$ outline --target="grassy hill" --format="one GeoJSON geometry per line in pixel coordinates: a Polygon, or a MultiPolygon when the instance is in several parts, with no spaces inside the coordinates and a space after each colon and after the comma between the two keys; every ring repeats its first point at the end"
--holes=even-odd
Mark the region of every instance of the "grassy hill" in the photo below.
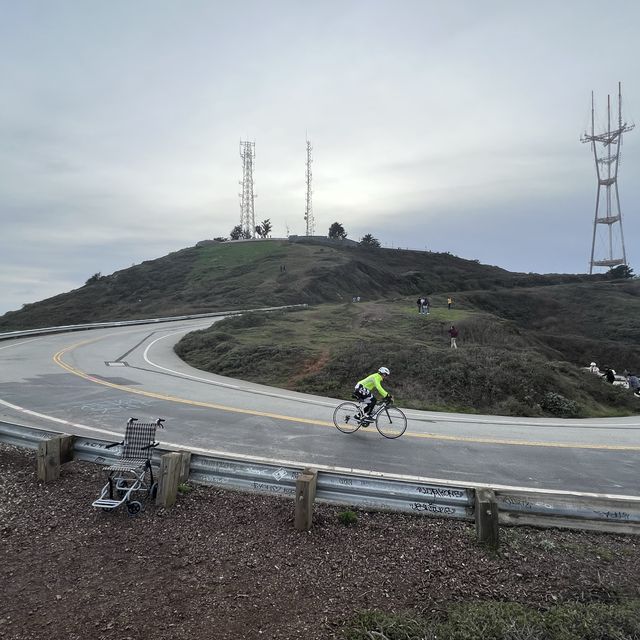
{"type": "MultiPolygon", "coordinates": [[[[211,328],[186,335],[176,346],[176,353],[193,366],[225,375],[320,395],[349,398],[356,381],[385,364],[392,370],[387,386],[401,406],[430,410],[489,413],[506,415],[576,417],[627,415],[640,412],[640,401],[625,389],[612,386],[580,368],[585,362],[572,362],[550,343],[561,339],[550,329],[544,334],[518,326],[515,322],[471,307],[461,293],[465,308],[448,311],[445,301],[427,316],[417,314],[412,298],[360,303],[326,304],[301,311],[237,316],[215,324],[211,328]],[[460,328],[459,349],[450,349],[447,330],[452,323],[460,328]]],[[[640,363],[640,345],[629,345],[621,363],[640,363]]],[[[572,342],[590,344],[596,342],[595,336],[583,338],[575,335],[572,342]]]]}
{"type": "Polygon", "coordinates": [[[0,331],[16,330],[66,324],[166,316],[232,309],[304,303],[340,302],[350,300],[353,295],[360,295],[366,300],[441,292],[588,281],[589,276],[518,274],[448,254],[343,246],[339,243],[323,245],[295,243],[284,240],[218,243],[192,247],[90,281],[83,287],[24,307],[0,317],[0,331]]]}
{"type": "Polygon", "coordinates": [[[640,402],[627,391],[609,386],[580,369],[592,361],[622,369],[640,371],[640,279],[612,281],[603,276],[515,273],[448,254],[342,245],[267,240],[229,243],[205,243],[90,281],[79,289],[29,305],[0,317],[0,331],[77,323],[178,315],[243,308],[308,303],[312,307],[305,312],[236,317],[184,338],[176,350],[185,360],[203,369],[298,390],[347,397],[356,379],[385,363],[396,373],[390,385],[404,407],[525,415],[583,416],[628,414],[640,411],[640,402]],[[415,299],[422,294],[430,296],[434,311],[427,317],[416,314],[415,299]],[[460,327],[459,350],[449,350],[446,330],[452,322],[460,327]],[[452,311],[445,307],[448,294],[455,298],[452,311]],[[363,303],[350,303],[359,294],[363,303]]]}

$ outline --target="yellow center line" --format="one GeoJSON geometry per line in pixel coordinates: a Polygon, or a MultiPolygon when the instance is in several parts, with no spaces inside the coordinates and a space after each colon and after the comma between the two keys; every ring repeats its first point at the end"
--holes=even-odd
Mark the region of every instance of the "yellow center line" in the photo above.
{"type": "MultiPolygon", "coordinates": [[[[263,417],[279,420],[335,428],[332,422],[290,416],[199,401],[187,399],[155,392],[142,390],[110,382],[92,376],[81,370],[74,367],[63,360],[64,355],[77,348],[109,336],[101,337],[80,342],[69,346],[57,352],[53,357],[54,362],[68,372],[91,382],[122,391],[143,396],[171,402],[241,414],[263,417]]],[[[406,431],[403,437],[407,437],[434,440],[483,444],[578,449],[587,449],[621,451],[640,451],[640,446],[632,446],[580,443],[564,443],[544,441],[532,441],[515,439],[485,438],[462,436],[453,436],[430,433],[418,433],[406,431]]]]}

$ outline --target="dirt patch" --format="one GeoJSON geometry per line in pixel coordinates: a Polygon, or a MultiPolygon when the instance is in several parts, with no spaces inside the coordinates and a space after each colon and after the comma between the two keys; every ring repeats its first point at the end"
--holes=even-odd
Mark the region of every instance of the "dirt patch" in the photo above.
{"type": "Polygon", "coordinates": [[[299,381],[307,376],[317,374],[322,372],[327,364],[330,362],[330,354],[327,350],[320,353],[312,359],[306,360],[296,374],[291,376],[290,381],[292,388],[299,381]]]}
{"type": "Polygon", "coordinates": [[[316,640],[341,637],[342,628],[355,612],[367,609],[426,612],[441,611],[455,601],[509,600],[542,608],[565,601],[609,601],[640,594],[640,547],[638,538],[588,533],[503,528],[501,549],[496,554],[476,545],[472,524],[407,515],[358,512],[354,526],[340,524],[341,507],[317,505],[312,532],[300,533],[293,529],[293,501],[199,487],[181,497],[171,511],[149,506],[139,517],[129,517],[124,510],[107,514],[90,506],[102,486],[104,474],[97,465],[75,462],[64,465],[61,480],[44,486],[36,481],[34,452],[0,445],[0,580],[4,588],[0,606],[0,638],[66,640],[210,639],[255,638],[316,640]]]}

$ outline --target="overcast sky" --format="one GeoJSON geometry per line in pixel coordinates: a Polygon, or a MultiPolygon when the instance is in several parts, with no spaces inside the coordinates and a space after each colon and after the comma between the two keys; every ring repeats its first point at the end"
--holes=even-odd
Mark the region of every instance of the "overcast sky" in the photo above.
{"type": "MultiPolygon", "coordinates": [[[[95,272],[107,274],[229,232],[239,221],[240,139],[255,141],[256,222],[270,218],[274,237],[304,233],[306,135],[313,145],[313,206],[317,233],[325,236],[332,221],[341,222],[352,240],[370,232],[386,246],[444,251],[514,271],[588,273],[597,182],[591,148],[579,138],[590,127],[591,91],[595,91],[597,127],[606,126],[606,94],[613,94],[616,120],[618,80],[623,82],[623,119],[640,122],[640,2],[542,1],[321,0],[314,2],[259,0],[234,3],[211,0],[0,0],[0,313],[79,287],[95,272]]],[[[619,185],[628,262],[640,274],[640,129],[625,135],[619,185]]]]}

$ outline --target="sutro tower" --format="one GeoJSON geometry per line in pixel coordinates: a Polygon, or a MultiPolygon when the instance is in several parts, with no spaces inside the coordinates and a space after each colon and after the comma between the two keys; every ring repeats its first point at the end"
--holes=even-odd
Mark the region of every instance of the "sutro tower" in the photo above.
{"type": "Polygon", "coordinates": [[[240,156],[242,160],[243,170],[243,179],[238,183],[242,186],[242,190],[239,195],[241,212],[240,219],[240,224],[245,238],[255,238],[255,220],[254,201],[256,196],[254,193],[253,170],[255,155],[255,142],[248,142],[240,140],[240,156]]]}
{"type": "Polygon", "coordinates": [[[621,83],[619,83],[618,104],[618,125],[616,129],[611,130],[611,103],[610,96],[607,97],[607,131],[595,134],[595,120],[594,95],[592,91],[591,134],[584,133],[580,142],[592,144],[598,182],[589,273],[593,274],[593,267],[614,267],[620,265],[627,265],[622,224],[622,218],[617,181],[622,143],[622,134],[632,130],[635,126],[622,122],[621,97],[621,83]],[[596,235],[600,239],[599,247],[603,254],[596,260],[596,235]]]}
{"type": "Polygon", "coordinates": [[[315,227],[312,204],[312,190],[311,186],[312,182],[312,174],[311,167],[312,157],[311,153],[312,149],[311,142],[307,140],[306,183],[306,202],[304,218],[306,222],[306,236],[314,236],[315,227]]]}

